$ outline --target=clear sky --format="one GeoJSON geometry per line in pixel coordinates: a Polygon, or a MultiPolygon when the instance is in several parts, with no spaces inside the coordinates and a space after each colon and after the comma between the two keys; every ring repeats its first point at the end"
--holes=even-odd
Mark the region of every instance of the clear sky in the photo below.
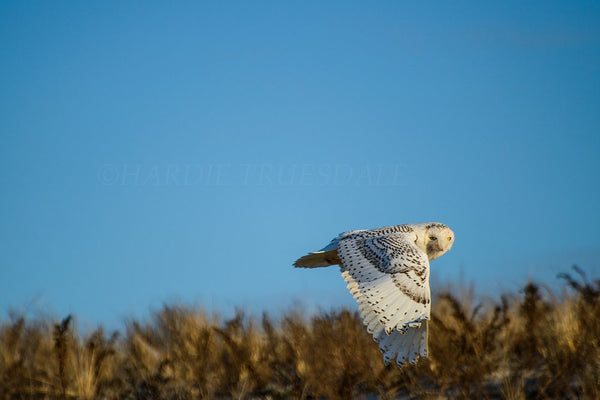
{"type": "Polygon", "coordinates": [[[551,283],[575,262],[597,277],[600,266],[600,6],[596,1],[440,2],[354,2],[344,1],[202,2],[59,1],[55,2],[0,2],[0,316],[12,308],[30,314],[49,312],[62,317],[71,311],[83,320],[110,323],[160,307],[161,303],[179,301],[225,312],[236,307],[273,311],[299,303],[309,308],[354,304],[337,269],[294,270],[292,261],[309,251],[320,249],[341,231],[411,222],[442,221],[454,229],[457,239],[451,252],[431,264],[433,284],[462,278],[486,294],[517,289],[529,278],[551,283]]]}

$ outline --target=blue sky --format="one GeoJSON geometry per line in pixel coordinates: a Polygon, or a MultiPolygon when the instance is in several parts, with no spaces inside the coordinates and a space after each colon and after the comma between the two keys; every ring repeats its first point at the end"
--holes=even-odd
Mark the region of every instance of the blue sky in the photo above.
{"type": "Polygon", "coordinates": [[[295,270],[290,266],[297,257],[322,247],[341,231],[411,222],[442,221],[454,229],[457,239],[452,251],[432,264],[433,284],[464,279],[485,294],[517,289],[529,278],[555,284],[556,274],[577,263],[595,277],[600,273],[599,202],[600,189],[600,6],[595,2],[361,2],[60,2],[0,2],[0,135],[0,312],[15,309],[28,314],[49,312],[61,316],[72,311],[83,320],[108,323],[148,312],[166,302],[179,301],[225,312],[236,307],[275,311],[300,303],[310,309],[354,304],[337,269],[295,270]]]}

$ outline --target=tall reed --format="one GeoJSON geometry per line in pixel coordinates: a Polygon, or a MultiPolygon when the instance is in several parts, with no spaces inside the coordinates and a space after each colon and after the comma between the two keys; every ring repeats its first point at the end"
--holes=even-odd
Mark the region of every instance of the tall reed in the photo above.
{"type": "Polygon", "coordinates": [[[559,275],[565,286],[560,294],[529,281],[518,293],[506,293],[496,300],[476,301],[473,296],[462,296],[448,292],[439,295],[433,305],[429,343],[430,357],[401,369],[383,364],[377,345],[367,333],[356,310],[335,309],[309,316],[293,309],[278,316],[248,316],[241,310],[228,319],[183,305],[166,305],[146,321],[130,320],[121,332],[106,333],[101,327],[89,333],[79,334],[75,319],[70,316],[56,322],[44,318],[30,319],[13,314],[0,323],[0,399],[286,399],[417,398],[430,399],[480,398],[493,399],[600,399],[600,280],[589,280],[582,270],[575,267],[572,273],[559,275]]]}

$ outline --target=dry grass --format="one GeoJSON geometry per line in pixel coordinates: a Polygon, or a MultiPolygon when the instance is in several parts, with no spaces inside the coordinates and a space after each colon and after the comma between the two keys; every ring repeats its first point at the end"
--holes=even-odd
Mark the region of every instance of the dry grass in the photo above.
{"type": "Polygon", "coordinates": [[[0,399],[175,399],[316,398],[339,399],[362,398],[413,398],[436,399],[452,398],[517,399],[600,399],[600,281],[591,282],[575,267],[575,275],[561,275],[568,289],[559,297],[531,282],[518,293],[502,296],[498,301],[479,304],[444,293],[435,301],[430,328],[430,358],[402,369],[384,366],[377,346],[366,332],[356,312],[344,310],[325,312],[308,318],[292,310],[276,320],[265,315],[260,319],[247,317],[241,312],[227,321],[187,307],[174,306],[164,307],[147,322],[131,321],[122,332],[108,335],[101,329],[80,335],[70,315],[62,321],[27,320],[15,315],[0,323],[0,399]]]}

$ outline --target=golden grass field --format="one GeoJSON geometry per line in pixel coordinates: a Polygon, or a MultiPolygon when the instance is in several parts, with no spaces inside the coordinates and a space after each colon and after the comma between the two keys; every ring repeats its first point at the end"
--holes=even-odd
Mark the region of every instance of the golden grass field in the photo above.
{"type": "Polygon", "coordinates": [[[429,340],[430,357],[400,370],[396,365],[384,366],[380,352],[354,310],[336,310],[307,317],[297,311],[289,311],[276,318],[265,315],[261,318],[246,317],[242,311],[229,320],[184,306],[165,306],[147,321],[130,321],[121,331],[109,333],[100,328],[92,332],[81,333],[70,316],[58,322],[42,318],[29,320],[17,315],[0,322],[0,399],[303,399],[397,398],[424,399],[600,399],[600,280],[591,282],[580,269],[574,267],[574,273],[561,275],[566,290],[556,293],[530,282],[520,291],[480,303],[465,295],[462,300],[450,293],[438,294],[433,306],[429,340]]]}

